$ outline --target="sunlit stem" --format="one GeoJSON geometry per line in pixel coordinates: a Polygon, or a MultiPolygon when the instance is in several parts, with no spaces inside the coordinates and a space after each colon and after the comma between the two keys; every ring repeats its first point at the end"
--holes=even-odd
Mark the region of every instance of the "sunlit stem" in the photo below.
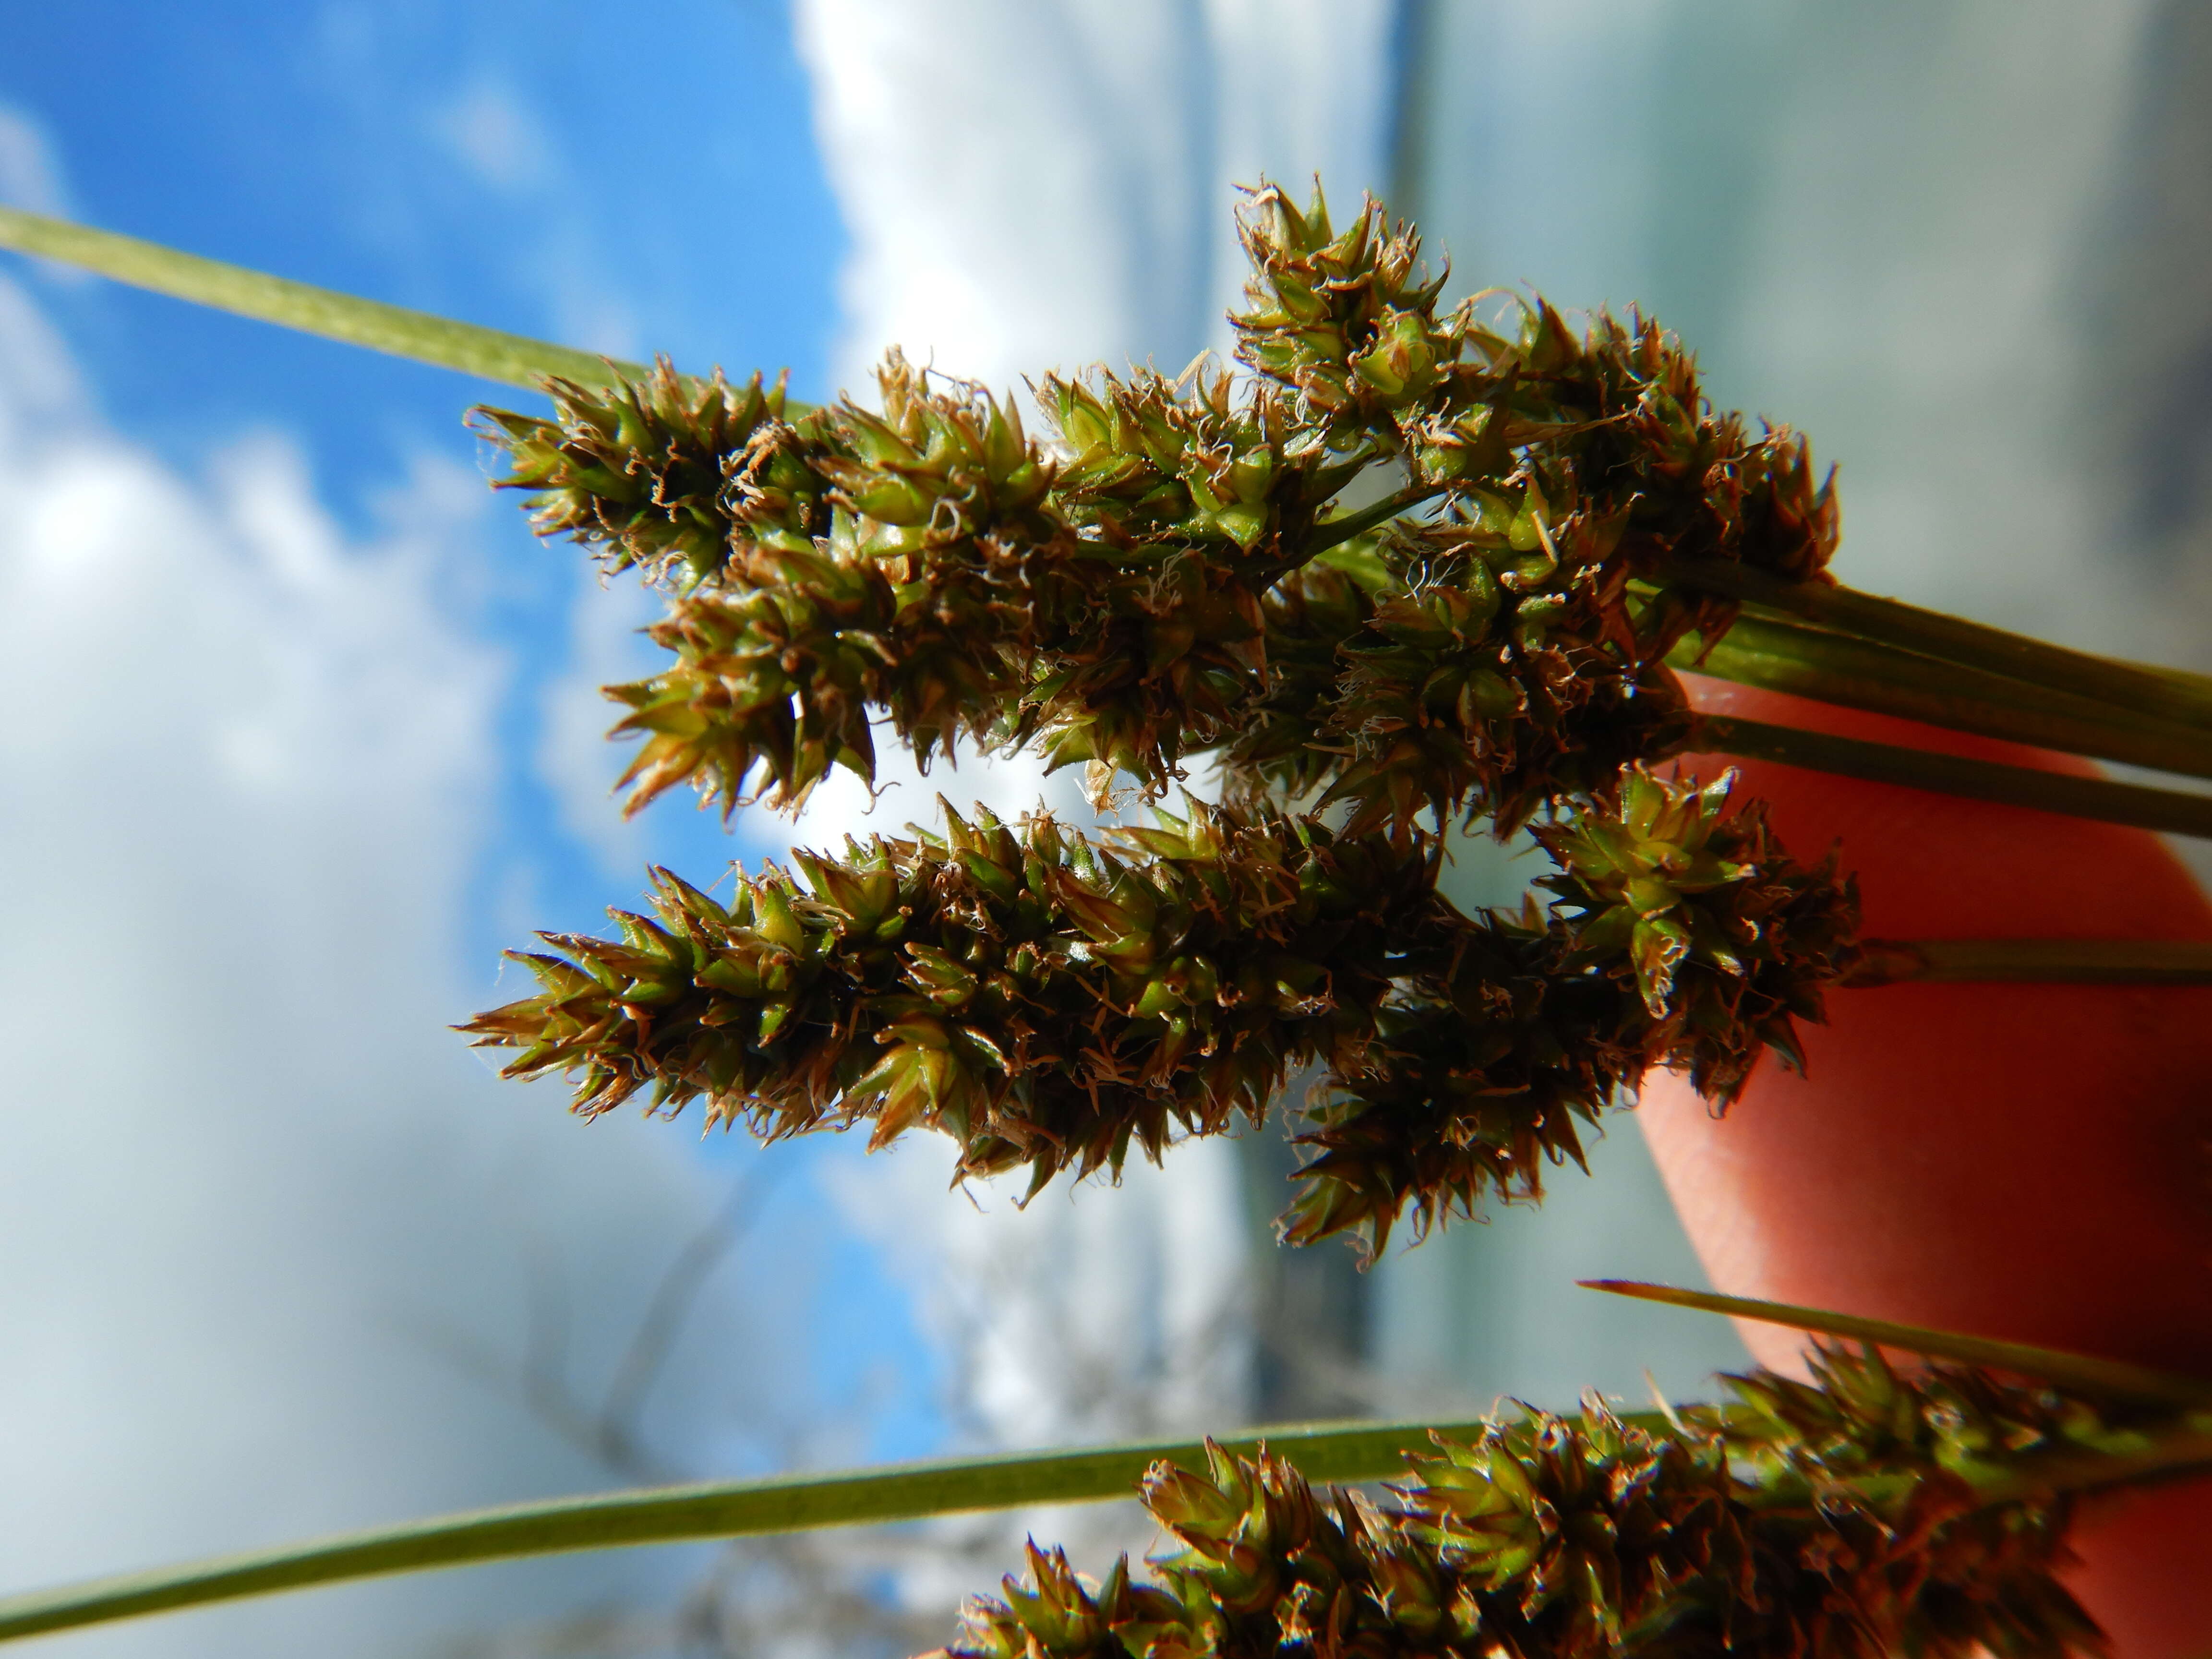
{"type": "Polygon", "coordinates": [[[599,386],[646,375],[642,368],[552,343],[313,286],[75,223],[0,206],[0,247],[68,263],[143,289],[282,326],[536,391],[549,375],[599,386]]]}
{"type": "MultiPolygon", "coordinates": [[[[930,1462],[837,1473],[592,1495],[426,1520],[264,1552],[209,1559],[0,1599],[0,1641],[341,1582],[523,1557],[890,1522],[1036,1504],[1133,1498],[1142,1474],[1159,1459],[1204,1468],[1203,1443],[1176,1441],[930,1462]]],[[[1315,1481],[1370,1480],[1401,1473],[1405,1452],[1426,1449],[1432,1427],[1456,1436],[1480,1434],[1481,1423],[1398,1423],[1285,1426],[1265,1431],[1265,1442],[1315,1481]]],[[[1260,1447],[1261,1431],[1245,1431],[1222,1441],[1228,1450],[1250,1457],[1260,1447]]]]}
{"type": "Polygon", "coordinates": [[[2122,710],[2076,696],[1790,621],[1740,616],[1725,635],[1708,647],[1691,636],[1669,654],[1669,665],[1682,670],[2000,739],[2187,775],[2212,777],[2212,734],[2176,722],[2122,710]]]}
{"type": "Polygon", "coordinates": [[[1577,1282],[1583,1287],[1642,1300],[1893,1348],[1934,1358],[2034,1377],[2087,1395],[2155,1402],[2187,1408],[2212,1408],[2212,1379],[2196,1378],[2103,1358],[1822,1309],[1632,1280],[1598,1279],[1577,1282]]]}
{"type": "Polygon", "coordinates": [[[1669,566],[1663,578],[1742,600],[1757,606],[1942,660],[2111,705],[2115,708],[2212,731],[2212,678],[2093,655],[1886,598],[1820,583],[1796,583],[1737,563],[1699,560],[1669,566]]]}

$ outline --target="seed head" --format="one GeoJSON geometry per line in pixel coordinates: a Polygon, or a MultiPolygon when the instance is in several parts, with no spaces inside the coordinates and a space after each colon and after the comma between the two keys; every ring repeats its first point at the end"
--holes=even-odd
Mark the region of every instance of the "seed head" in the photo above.
{"type": "Polygon", "coordinates": [[[1145,1504],[1173,1541],[1152,1560],[1156,1586],[1132,1583],[1125,1559],[1099,1584],[1077,1577],[1060,1553],[1030,1550],[1030,1582],[1006,1581],[1005,1599],[973,1601],[947,1654],[963,1659],[1184,1659],[1200,1655],[1276,1656],[1288,1650],[1408,1658],[1670,1659],[1724,1654],[1747,1659],[1875,1659],[1899,1652],[1945,1658],[2060,1659],[2104,1653],[2105,1638],[2059,1581],[2069,1504],[2056,1496],[1984,1498],[2002,1477],[2053,1451],[2109,1452],[2177,1424],[1942,1364],[1908,1378],[1874,1354],[1828,1350],[1808,1386],[1762,1372],[1732,1380],[1735,1401],[1632,1424],[1591,1395],[1576,1417],[1523,1408],[1468,1441],[1437,1437],[1436,1455],[1414,1458],[1387,1507],[1346,1492],[1316,1492],[1282,1456],[1232,1457],[1212,1445],[1204,1471],[1157,1464],[1142,1482],[1145,1504]],[[1950,1456],[1963,1437],[1995,1450],[1970,1463],[1950,1456]]]}

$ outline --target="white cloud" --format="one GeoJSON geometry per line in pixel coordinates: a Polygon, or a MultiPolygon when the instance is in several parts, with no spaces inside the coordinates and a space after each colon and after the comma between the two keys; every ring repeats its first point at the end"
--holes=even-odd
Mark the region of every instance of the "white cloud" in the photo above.
{"type": "MultiPolygon", "coordinates": [[[[13,1587],[608,1480],[424,1336],[450,1332],[498,1357],[520,1355],[531,1273],[540,1266],[568,1283],[580,1376],[597,1386],[659,1273],[713,1206],[684,1135],[630,1121],[577,1126],[550,1092],[499,1086],[444,1026],[478,1002],[457,966],[458,924],[482,856],[499,662],[447,604],[446,565],[465,556],[481,491],[462,471],[427,466],[366,543],[334,526],[289,447],[269,438],[239,446],[205,478],[180,475],[88,416],[64,351],[18,288],[0,279],[0,844],[9,925],[0,935],[0,1046],[10,1060],[0,1121],[0,1554],[13,1587]]],[[[668,1579],[665,1557],[615,1557],[398,1583],[123,1627],[74,1639],[100,1652],[393,1654],[441,1630],[554,1610],[668,1579]]],[[[725,1340],[678,1364],[658,1401],[664,1444],[712,1459],[740,1387],[778,1392],[738,1358],[744,1309],[709,1297],[725,1340]]]]}
{"type": "Polygon", "coordinates": [[[836,1190],[848,1218],[908,1273],[926,1317],[957,1340],[956,1361],[968,1371],[959,1401],[969,1435],[994,1444],[1077,1444],[1175,1432],[1218,1431],[1242,1419],[1252,1334],[1241,1275],[1243,1251],[1238,1170],[1231,1146],[1219,1139],[1183,1146],[1156,1168],[1134,1157],[1121,1184],[1058,1181],[1022,1209],[1016,1205],[1025,1182],[1011,1177],[948,1194],[949,1148],[933,1138],[916,1137],[861,1165],[841,1170],[836,1190]]]}
{"type": "Polygon", "coordinates": [[[634,754],[635,744],[609,742],[608,734],[623,711],[604,696],[603,686],[645,678],[659,666],[664,656],[639,634],[659,610],[653,592],[632,579],[602,582],[579,555],[570,612],[570,666],[547,684],[540,697],[541,732],[536,758],[538,775],[552,793],[562,827],[592,850],[610,873],[634,874],[644,861],[642,826],[622,817],[614,787],[634,754]]]}
{"type": "Polygon", "coordinates": [[[23,109],[0,102],[0,203],[28,211],[55,216],[74,217],[70,195],[58,157],[42,125],[23,109]]]}
{"type": "MultiPolygon", "coordinates": [[[[72,218],[78,216],[60,160],[43,123],[22,107],[0,101],[0,204],[49,216],[72,218]]],[[[47,259],[34,259],[30,263],[43,280],[59,287],[77,287],[96,280],[77,267],[47,259]]]]}
{"type": "Polygon", "coordinates": [[[865,392],[871,368],[889,343],[951,372],[1004,387],[1047,368],[1156,360],[1171,373],[1220,337],[1217,317],[1240,287],[1229,219],[1234,185],[1266,173],[1296,182],[1321,169],[1348,203],[1379,176],[1387,7],[1376,0],[810,0],[799,9],[799,44],[816,84],[817,133],[854,244],[842,281],[846,326],[835,368],[838,383],[865,392]]]}
{"type": "Polygon", "coordinates": [[[872,833],[902,835],[909,823],[936,830],[944,825],[943,801],[969,817],[979,805],[1011,822],[1042,808],[1063,822],[1085,827],[1095,821],[1080,788],[1081,767],[1048,773],[1042,759],[1032,752],[976,756],[963,745],[950,757],[939,757],[926,775],[887,730],[877,733],[878,761],[872,790],[842,768],[822,781],[800,811],[787,821],[756,808],[743,816],[742,831],[754,845],[787,843],[831,849],[841,848],[848,834],[864,841],[872,833]]]}
{"type": "MultiPolygon", "coordinates": [[[[1018,1210],[1023,1182],[1008,1178],[948,1193],[949,1148],[924,1135],[840,1171],[833,1190],[848,1224],[878,1243],[908,1285],[944,1360],[956,1435],[967,1443],[1006,1446],[1079,1445],[1219,1432],[1249,1422],[1255,1342],[1237,1158],[1220,1139],[1184,1145],[1157,1167],[1133,1159],[1122,1183],[1058,1182],[1018,1210]]],[[[1119,1553],[1142,1554],[1161,1541],[1151,1520],[1133,1504],[1048,1506],[944,1521],[928,1529],[929,1546],[892,1563],[891,1580],[902,1606],[947,1610],[1018,1565],[1024,1536],[1065,1547],[1084,1571],[1097,1573],[1119,1553]]]]}
{"type": "Polygon", "coordinates": [[[544,182],[550,170],[550,144],[542,124],[510,85],[480,80],[465,88],[437,113],[434,126],[450,150],[483,182],[502,191],[517,191],[544,182]]]}

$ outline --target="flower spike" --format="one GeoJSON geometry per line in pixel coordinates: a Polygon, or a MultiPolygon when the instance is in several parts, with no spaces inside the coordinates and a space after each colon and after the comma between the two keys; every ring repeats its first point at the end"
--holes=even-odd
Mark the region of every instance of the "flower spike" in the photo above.
{"type": "Polygon", "coordinates": [[[1665,1659],[1723,1652],[1746,1659],[1872,1659],[1903,1652],[1943,1659],[2090,1659],[2106,1651],[2102,1634],[2060,1581],[2070,1500],[2019,1474],[2059,1458],[2118,1458],[2126,1445],[2184,1426],[2178,1420],[1942,1364],[1908,1377],[1872,1350],[1824,1349],[1809,1384],[1762,1371],[1729,1380],[1732,1401],[1630,1421],[1592,1395],[1573,1417],[1524,1408],[1467,1440],[1440,1434],[1381,1505],[1356,1492],[1317,1491],[1282,1456],[1233,1457],[1210,1445],[1206,1469],[1156,1464],[1142,1485],[1146,1506],[1170,1537],[1145,1585],[1120,1561],[1102,1583],[1079,1577],[1061,1553],[1030,1550],[1030,1577],[969,1604],[959,1636],[934,1659],[1179,1659],[1304,1650],[1391,1659],[1665,1659]]]}

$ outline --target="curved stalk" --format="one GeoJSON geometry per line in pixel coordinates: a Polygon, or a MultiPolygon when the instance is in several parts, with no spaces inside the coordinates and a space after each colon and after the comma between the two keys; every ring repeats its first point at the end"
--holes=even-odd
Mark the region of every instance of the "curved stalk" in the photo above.
{"type": "Polygon", "coordinates": [[[592,386],[644,378],[645,368],[567,347],[370,300],[181,252],[157,244],[0,205],[0,247],[65,262],[137,287],[246,317],[532,390],[540,390],[545,376],[558,376],[592,386]]]}
{"type": "Polygon", "coordinates": [[[1972,1476],[1978,1499],[1986,1505],[2016,1501],[2049,1492],[2081,1492],[2153,1482],[2212,1468],[2212,1432],[2205,1416],[2212,1407],[2212,1382],[2111,1359],[1826,1310],[1636,1281],[1603,1279],[1577,1281],[1582,1287],[1660,1304],[1796,1328],[2044,1380],[2080,1394],[2173,1406],[2189,1415],[2138,1450],[2110,1453],[2069,1449],[2027,1454],[1996,1473],[1972,1476]]]}
{"type": "Polygon", "coordinates": [[[2212,678],[2093,655],[1896,600],[1826,584],[1794,583],[1742,565],[1714,561],[1678,564],[1665,570],[1665,579],[1965,667],[2012,678],[2212,732],[2212,678]]]}
{"type": "Polygon", "coordinates": [[[1702,716],[1688,748],[1773,762],[1841,775],[2201,838],[2212,838],[2212,796],[2037,770],[1722,716],[1702,716]]]}
{"type": "Polygon", "coordinates": [[[1304,542],[1301,552],[1305,558],[1315,556],[1394,520],[1443,493],[1442,486],[1413,485],[1384,499],[1316,523],[1304,542]]]}
{"type": "MultiPolygon", "coordinates": [[[[1138,1479],[1162,1458],[1203,1468],[1205,1443],[1176,1440],[928,1462],[855,1471],[590,1495],[413,1522],[299,1545],[190,1563],[0,1598],[0,1642],[163,1612],[363,1578],[536,1555],[884,1522],[1047,1503],[1086,1502],[1133,1497],[1138,1479]]],[[[1432,1426],[1448,1433],[1479,1433],[1481,1425],[1404,1423],[1294,1425],[1264,1431],[1265,1443],[1316,1480],[1366,1480],[1399,1473],[1405,1451],[1425,1447],[1432,1426]]],[[[1251,1430],[1221,1443],[1228,1450],[1250,1457],[1261,1444],[1263,1432],[1251,1430]]]]}
{"type": "Polygon", "coordinates": [[[1624,1297],[1806,1331],[2041,1379],[2082,1394],[2166,1404],[2191,1409],[2212,1407],[2212,1380],[2188,1377],[2126,1362],[1819,1309],[1631,1280],[1577,1280],[1579,1286],[1624,1297]]]}

